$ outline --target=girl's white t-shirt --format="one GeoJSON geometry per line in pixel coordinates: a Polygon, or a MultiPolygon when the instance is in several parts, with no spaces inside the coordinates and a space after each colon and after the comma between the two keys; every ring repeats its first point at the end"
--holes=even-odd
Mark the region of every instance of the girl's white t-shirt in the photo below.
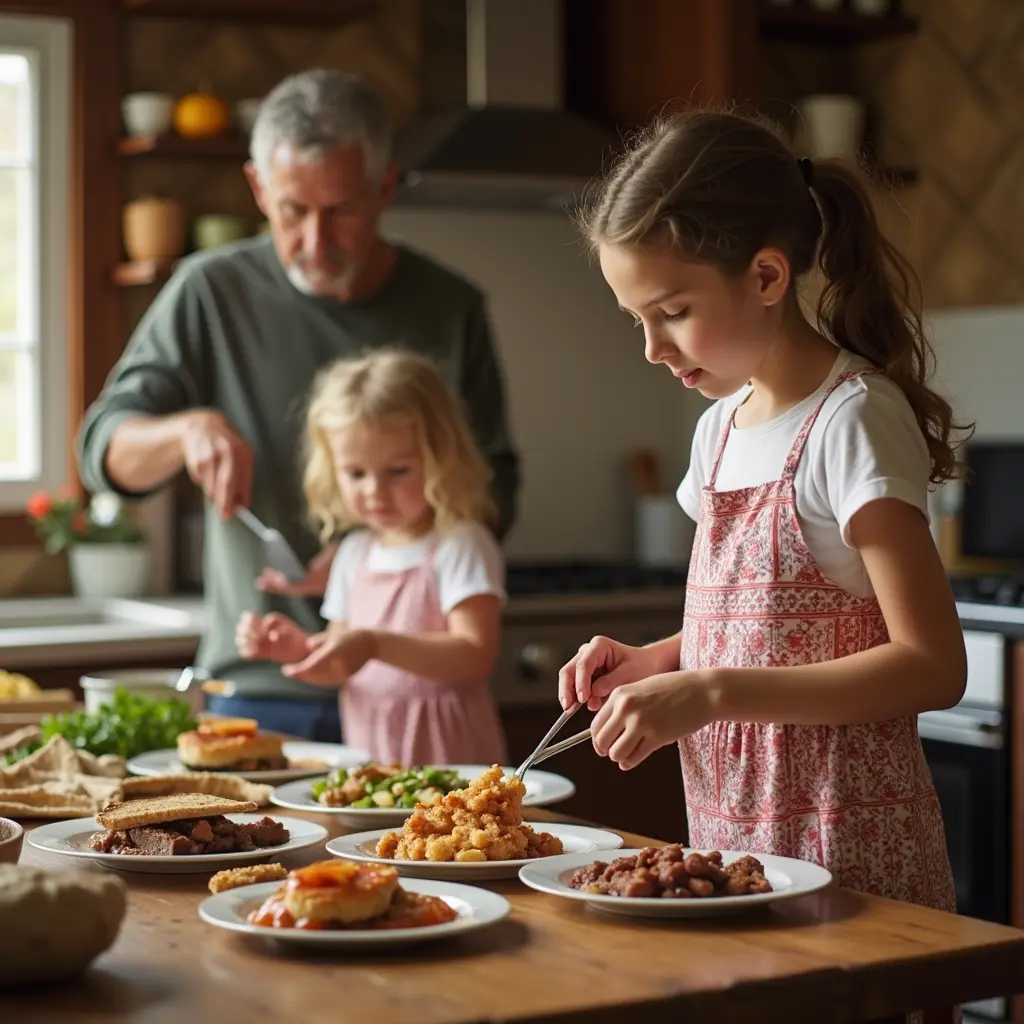
{"type": "Polygon", "coordinates": [[[505,600],[505,566],[502,552],[492,533],[482,524],[466,521],[442,533],[434,531],[404,546],[380,546],[371,530],[361,529],[344,536],[332,564],[320,613],[326,621],[347,621],[348,598],[358,574],[366,563],[372,572],[397,573],[422,565],[427,559],[433,546],[433,567],[436,575],[441,609],[445,616],[466,599],[482,595],[493,595],[505,600]]]}
{"type": "MultiPolygon", "coordinates": [[[[927,518],[930,461],[925,438],[901,389],[881,374],[869,374],[842,383],[827,399],[810,433],[795,478],[797,513],[807,546],[825,575],[848,591],[863,598],[874,593],[860,554],[849,545],[849,523],[854,514],[874,499],[895,498],[914,506],[927,518]]],[[[802,425],[840,373],[871,367],[865,359],[841,350],[828,377],[812,395],[778,417],[755,427],[730,431],[715,485],[717,492],[750,487],[780,478],[786,458],[802,425]]],[[[693,441],[690,466],[677,491],[678,502],[691,519],[699,518],[701,489],[708,483],[722,431],[738,405],[750,394],[749,386],[714,404],[700,417],[693,441]]]]}

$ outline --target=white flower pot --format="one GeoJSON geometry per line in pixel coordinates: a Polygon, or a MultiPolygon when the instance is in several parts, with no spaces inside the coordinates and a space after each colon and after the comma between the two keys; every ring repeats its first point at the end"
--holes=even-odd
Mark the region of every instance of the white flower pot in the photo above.
{"type": "Polygon", "coordinates": [[[71,577],[74,593],[80,597],[134,597],[142,595],[147,589],[149,573],[149,549],[143,544],[93,544],[83,543],[71,547],[68,552],[71,577]]]}

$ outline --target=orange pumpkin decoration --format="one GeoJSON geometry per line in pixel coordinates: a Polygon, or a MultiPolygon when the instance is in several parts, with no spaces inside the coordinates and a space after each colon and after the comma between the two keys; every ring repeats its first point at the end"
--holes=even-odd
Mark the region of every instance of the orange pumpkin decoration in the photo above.
{"type": "Polygon", "coordinates": [[[210,92],[197,91],[182,96],[175,105],[173,116],[174,127],[178,134],[186,138],[195,139],[204,139],[216,137],[227,131],[231,125],[231,116],[229,107],[221,98],[210,92]]]}

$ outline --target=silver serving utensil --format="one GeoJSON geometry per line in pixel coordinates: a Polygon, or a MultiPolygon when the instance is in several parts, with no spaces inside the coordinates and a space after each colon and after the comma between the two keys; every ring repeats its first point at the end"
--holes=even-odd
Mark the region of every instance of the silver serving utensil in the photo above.
{"type": "Polygon", "coordinates": [[[235,517],[255,534],[263,543],[264,562],[269,567],[282,573],[289,582],[296,583],[305,579],[307,570],[279,531],[266,526],[247,508],[239,506],[235,510],[235,517]]]}
{"type": "Polygon", "coordinates": [[[589,726],[587,728],[559,742],[552,745],[539,753],[533,760],[531,767],[584,742],[591,740],[591,731],[589,726]]]}
{"type": "Polygon", "coordinates": [[[191,685],[195,677],[194,669],[190,666],[183,669],[178,679],[175,683],[174,688],[177,692],[187,692],[191,685]]]}
{"type": "Polygon", "coordinates": [[[546,759],[554,754],[577,744],[589,736],[589,728],[569,739],[546,749],[548,743],[561,729],[583,706],[578,703],[562,713],[531,754],[519,765],[513,776],[521,780],[529,768],[534,764],[546,759]]]}

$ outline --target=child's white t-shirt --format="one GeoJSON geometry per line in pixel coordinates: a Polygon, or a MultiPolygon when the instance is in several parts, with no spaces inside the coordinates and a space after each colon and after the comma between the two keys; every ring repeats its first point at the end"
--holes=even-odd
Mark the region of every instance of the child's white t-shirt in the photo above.
{"type": "MultiPolygon", "coordinates": [[[[842,383],[826,401],[810,433],[795,478],[797,512],[808,548],[825,575],[848,591],[864,598],[874,593],[859,552],[849,546],[849,523],[854,514],[867,504],[881,498],[896,498],[918,508],[926,518],[930,462],[925,438],[901,389],[881,374],[868,374],[842,383]]],[[[827,379],[816,392],[778,417],[752,428],[731,429],[715,484],[716,491],[737,490],[780,478],[785,460],[803,423],[839,374],[871,366],[865,359],[841,350],[827,379]]],[[[693,441],[690,466],[677,491],[678,502],[691,519],[699,518],[701,490],[708,482],[724,425],[751,390],[746,386],[736,394],[713,404],[700,418],[693,441]]]]}
{"type": "Polygon", "coordinates": [[[434,531],[406,545],[382,547],[371,531],[363,529],[352,532],[343,539],[332,564],[320,613],[326,621],[347,621],[348,596],[359,572],[366,564],[372,572],[395,573],[422,565],[429,556],[434,544],[433,565],[437,580],[440,608],[445,615],[469,597],[492,594],[503,600],[505,596],[505,567],[502,552],[492,533],[482,524],[466,521],[443,533],[434,531]]]}

